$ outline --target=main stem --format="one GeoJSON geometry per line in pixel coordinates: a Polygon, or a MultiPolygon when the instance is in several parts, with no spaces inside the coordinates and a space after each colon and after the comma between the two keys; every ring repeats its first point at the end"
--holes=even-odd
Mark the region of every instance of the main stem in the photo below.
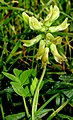
{"type": "Polygon", "coordinates": [[[29,119],[30,116],[27,105],[26,104],[25,97],[23,97],[23,100],[26,113],[26,114],[29,119]]]}
{"type": "Polygon", "coordinates": [[[38,101],[39,93],[39,89],[43,79],[43,78],[45,74],[46,68],[46,66],[43,70],[42,74],[39,80],[39,82],[34,95],[32,106],[32,120],[35,120],[35,115],[34,115],[37,108],[38,101]],[[36,101],[37,99],[37,103],[36,101]]]}

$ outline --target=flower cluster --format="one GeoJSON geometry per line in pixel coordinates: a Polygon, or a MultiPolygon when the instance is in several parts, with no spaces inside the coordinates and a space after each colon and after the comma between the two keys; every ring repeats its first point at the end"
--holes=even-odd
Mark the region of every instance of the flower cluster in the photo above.
{"type": "Polygon", "coordinates": [[[69,23],[67,23],[68,19],[67,17],[60,25],[56,26],[52,26],[52,25],[55,21],[60,15],[60,13],[59,9],[55,4],[53,8],[51,4],[49,12],[45,19],[42,22],[37,20],[38,19],[33,16],[32,17],[28,16],[24,11],[22,14],[23,19],[26,24],[29,25],[30,29],[38,31],[39,33],[42,32],[43,34],[44,35],[40,34],[38,35],[34,38],[30,40],[20,40],[24,43],[23,45],[27,47],[29,47],[39,42],[39,46],[38,50],[36,54],[36,60],[40,60],[38,59],[42,60],[42,66],[43,68],[46,67],[47,64],[51,64],[50,63],[48,59],[49,57],[48,58],[49,54],[49,52],[50,50],[53,55],[55,60],[55,61],[61,64],[64,61],[66,61],[66,59],[65,55],[60,55],[57,49],[57,45],[56,47],[57,44],[61,44],[62,40],[62,37],[60,36],[54,37],[52,34],[52,33],[65,30],[69,25],[69,23]],[[44,36],[46,37],[43,37],[44,36]]]}

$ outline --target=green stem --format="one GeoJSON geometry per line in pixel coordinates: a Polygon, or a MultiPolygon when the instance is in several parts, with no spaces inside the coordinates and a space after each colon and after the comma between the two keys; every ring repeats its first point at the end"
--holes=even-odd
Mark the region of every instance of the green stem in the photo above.
{"type": "Polygon", "coordinates": [[[44,109],[53,99],[59,95],[59,93],[58,93],[53,96],[40,107],[37,112],[38,113],[44,109]]]}
{"type": "Polygon", "coordinates": [[[0,7],[0,9],[7,10],[17,10],[24,11],[25,9],[17,7],[13,7],[9,6],[7,7],[0,7]]]}
{"type": "Polygon", "coordinates": [[[32,106],[32,120],[35,120],[35,115],[34,115],[37,109],[38,100],[39,94],[39,89],[43,79],[43,78],[45,74],[46,68],[46,66],[43,70],[42,74],[40,78],[39,82],[34,95],[32,106]]]}
{"type": "Polygon", "coordinates": [[[0,108],[1,106],[1,111],[3,120],[4,120],[4,113],[3,108],[1,103],[0,108]]]}
{"type": "Polygon", "coordinates": [[[28,118],[30,117],[30,116],[27,105],[26,104],[25,97],[23,97],[23,100],[26,113],[28,118]]]}
{"type": "MultiPolygon", "coordinates": [[[[36,57],[33,57],[32,61],[32,70],[33,68],[34,62],[34,58],[36,57]]],[[[33,52],[33,56],[35,55],[35,47],[34,45],[33,52]]]]}
{"type": "Polygon", "coordinates": [[[56,117],[56,114],[60,111],[68,104],[69,100],[66,101],[66,102],[61,105],[58,109],[51,114],[47,120],[51,120],[55,115],[56,117]]]}

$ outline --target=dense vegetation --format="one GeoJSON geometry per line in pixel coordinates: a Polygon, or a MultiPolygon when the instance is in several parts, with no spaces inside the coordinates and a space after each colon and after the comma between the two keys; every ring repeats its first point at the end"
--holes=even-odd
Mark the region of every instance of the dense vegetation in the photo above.
{"type": "Polygon", "coordinates": [[[73,48],[72,44],[73,42],[73,5],[72,0],[18,0],[20,1],[14,0],[10,0],[12,1],[6,0],[0,0],[0,119],[3,120],[52,120],[50,119],[57,120],[73,120],[73,54],[72,56],[73,48]]]}

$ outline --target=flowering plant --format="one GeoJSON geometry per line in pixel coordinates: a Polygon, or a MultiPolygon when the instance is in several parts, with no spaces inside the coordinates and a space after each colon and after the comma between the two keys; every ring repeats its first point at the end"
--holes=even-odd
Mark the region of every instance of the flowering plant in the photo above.
{"type": "Polygon", "coordinates": [[[34,30],[38,31],[39,32],[43,32],[43,35],[40,34],[38,35],[34,38],[30,40],[20,40],[24,43],[23,46],[29,47],[37,43],[38,41],[39,43],[39,48],[36,55],[36,60],[41,59],[42,61],[42,67],[44,67],[48,64],[46,63],[50,63],[48,59],[48,58],[49,48],[52,54],[53,54],[54,58],[56,61],[57,62],[61,64],[63,62],[61,61],[66,61],[66,59],[65,55],[61,55],[59,54],[56,46],[57,44],[61,44],[62,40],[62,37],[58,36],[55,38],[52,34],[52,33],[65,30],[69,25],[69,23],[67,23],[68,19],[67,17],[60,25],[56,26],[52,26],[52,25],[55,21],[60,15],[60,13],[59,9],[55,4],[53,8],[51,4],[49,12],[45,19],[42,22],[37,20],[38,19],[33,16],[32,17],[28,16],[24,11],[22,14],[22,16],[26,24],[28,24],[31,29],[34,30]],[[46,33],[46,38],[42,36],[45,36],[46,33]]]}

